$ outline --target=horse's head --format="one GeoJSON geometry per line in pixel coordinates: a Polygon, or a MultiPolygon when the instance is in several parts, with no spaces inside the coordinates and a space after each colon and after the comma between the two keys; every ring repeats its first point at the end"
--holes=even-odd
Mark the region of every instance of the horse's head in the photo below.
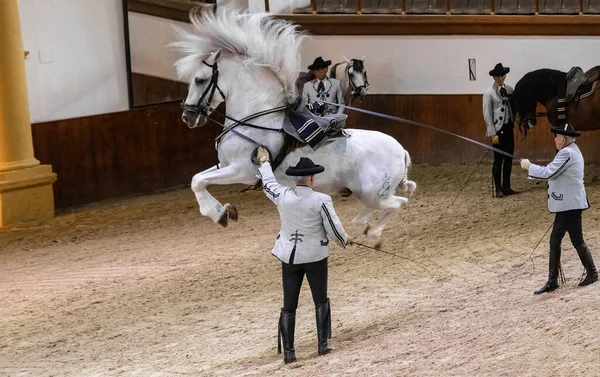
{"type": "Polygon", "coordinates": [[[205,125],[207,122],[207,118],[210,114],[219,104],[225,100],[225,95],[219,85],[219,76],[218,61],[221,55],[221,49],[209,55],[202,63],[191,78],[187,98],[181,105],[184,110],[182,116],[182,120],[187,124],[189,128],[193,128],[205,125]]]}
{"type": "Polygon", "coordinates": [[[367,76],[367,72],[364,63],[366,59],[364,56],[360,59],[348,59],[345,57],[343,57],[345,61],[347,66],[346,70],[351,91],[354,98],[358,98],[362,101],[366,97],[366,93],[368,89],[369,85],[367,76]]]}

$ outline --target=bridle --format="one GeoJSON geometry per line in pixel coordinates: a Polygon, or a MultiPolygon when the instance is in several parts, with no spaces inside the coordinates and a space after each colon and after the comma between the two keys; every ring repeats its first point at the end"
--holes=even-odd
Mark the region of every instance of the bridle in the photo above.
{"type": "MultiPolygon", "coordinates": [[[[350,68],[354,65],[352,64],[347,64],[346,68],[346,72],[351,90],[351,94],[352,94],[354,98],[360,93],[360,89],[363,87],[366,92],[368,90],[369,84],[366,71],[363,71],[363,73],[365,81],[364,80],[364,85],[357,86],[355,82],[353,80],[353,75],[351,75],[350,70],[350,68]]],[[[353,59],[349,62],[351,62],[355,59],[353,59]]]]}
{"type": "Polygon", "coordinates": [[[217,62],[213,63],[212,65],[203,60],[202,63],[208,67],[212,68],[212,73],[211,78],[209,84],[204,91],[200,98],[195,105],[186,104],[185,100],[181,102],[181,107],[186,111],[193,112],[191,113],[201,114],[208,117],[208,111],[206,110],[215,111],[210,105],[217,89],[223,100],[226,100],[226,97],[223,92],[218,85],[218,80],[219,74],[217,62]],[[207,99],[206,104],[202,103],[207,96],[208,95],[207,99]]]}
{"type": "Polygon", "coordinates": [[[185,100],[180,104],[184,110],[194,113],[198,115],[202,114],[210,120],[224,128],[223,132],[220,133],[215,140],[217,148],[224,136],[230,131],[244,139],[259,146],[263,146],[253,139],[233,129],[240,125],[259,129],[280,132],[284,129],[275,129],[263,127],[248,123],[247,121],[253,119],[269,114],[286,110],[288,106],[282,106],[258,112],[250,115],[240,120],[238,120],[227,115],[219,112],[210,105],[213,99],[216,89],[225,102],[226,98],[218,83],[219,72],[217,62],[210,64],[203,60],[202,63],[212,69],[212,73],[210,81],[208,85],[195,105],[186,104],[185,100]],[[209,110],[225,117],[225,118],[234,122],[233,124],[226,126],[210,118],[208,112],[209,110]],[[205,104],[202,104],[206,97],[207,99],[205,104]]]}

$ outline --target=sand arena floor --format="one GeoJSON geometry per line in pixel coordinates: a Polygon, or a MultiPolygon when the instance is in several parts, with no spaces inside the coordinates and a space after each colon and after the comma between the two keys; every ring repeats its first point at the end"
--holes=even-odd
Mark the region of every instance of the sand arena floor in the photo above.
{"type": "MultiPolygon", "coordinates": [[[[99,203],[62,212],[52,222],[31,227],[7,227],[0,232],[0,376],[577,376],[600,376],[600,283],[584,288],[576,287],[583,269],[567,237],[563,244],[563,266],[568,283],[552,294],[537,296],[532,294],[547,278],[548,234],[532,256],[536,271],[529,256],[554,219],[546,209],[546,185],[527,182],[520,169],[514,168],[513,188],[522,193],[503,199],[491,199],[489,165],[480,167],[454,205],[449,206],[475,165],[433,167],[416,164],[410,174],[419,187],[406,208],[393,219],[384,236],[383,249],[413,259],[417,263],[355,246],[345,250],[333,245],[329,267],[334,352],[317,357],[314,311],[307,283],[302,290],[296,329],[297,363],[286,367],[276,351],[277,336],[276,325],[282,300],[280,265],[269,252],[279,227],[276,209],[261,192],[239,193],[240,186],[210,188],[219,200],[236,204],[241,220],[222,230],[200,215],[192,192],[186,189],[99,203]]],[[[586,183],[592,208],[584,212],[584,234],[596,260],[600,264],[600,169],[586,169],[586,183]]],[[[334,199],[335,207],[350,234],[363,241],[360,230],[349,222],[359,210],[359,203],[352,197],[334,199]]]]}

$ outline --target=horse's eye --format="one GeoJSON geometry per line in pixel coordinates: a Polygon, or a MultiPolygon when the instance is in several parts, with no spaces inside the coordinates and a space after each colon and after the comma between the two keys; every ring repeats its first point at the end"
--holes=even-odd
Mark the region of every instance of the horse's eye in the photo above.
{"type": "Polygon", "coordinates": [[[201,85],[205,83],[206,81],[205,79],[197,78],[195,78],[195,84],[197,85],[201,85]]]}

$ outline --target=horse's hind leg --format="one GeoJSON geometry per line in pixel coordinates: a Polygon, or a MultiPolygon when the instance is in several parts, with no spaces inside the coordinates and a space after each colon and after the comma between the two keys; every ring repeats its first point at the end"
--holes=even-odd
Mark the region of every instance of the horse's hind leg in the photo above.
{"type": "Polygon", "coordinates": [[[408,198],[392,195],[382,200],[379,204],[381,209],[385,210],[385,212],[377,224],[371,228],[368,232],[368,236],[374,238],[376,242],[376,245],[379,245],[381,241],[381,236],[384,229],[391,219],[391,215],[395,213],[408,203],[408,198]]]}
{"type": "Polygon", "coordinates": [[[363,227],[363,234],[365,234],[366,235],[369,230],[368,219],[373,215],[376,210],[371,208],[366,208],[356,216],[352,221],[352,223],[360,225],[364,226],[363,227]]]}

